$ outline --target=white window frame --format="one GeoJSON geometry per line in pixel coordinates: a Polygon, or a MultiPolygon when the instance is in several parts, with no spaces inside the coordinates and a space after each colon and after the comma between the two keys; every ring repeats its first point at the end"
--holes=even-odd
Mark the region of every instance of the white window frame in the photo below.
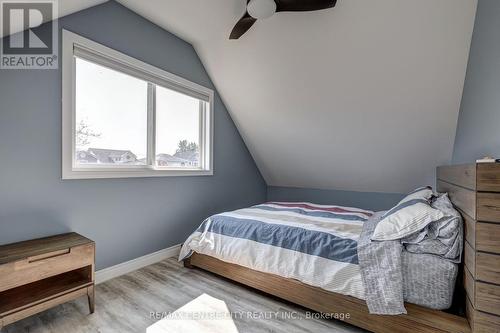
{"type": "Polygon", "coordinates": [[[213,175],[213,163],[214,91],[210,89],[150,65],[69,31],[63,29],[62,64],[62,179],[130,178],[139,177],[190,176],[208,176],[213,175]],[[75,152],[76,109],[75,100],[76,58],[75,54],[85,54],[84,59],[92,62],[133,76],[148,82],[147,151],[146,165],[77,165],[75,152]],[[156,85],[171,89],[203,100],[207,103],[200,103],[200,168],[160,167],[155,165],[156,150],[155,145],[155,89],[156,85]]]}

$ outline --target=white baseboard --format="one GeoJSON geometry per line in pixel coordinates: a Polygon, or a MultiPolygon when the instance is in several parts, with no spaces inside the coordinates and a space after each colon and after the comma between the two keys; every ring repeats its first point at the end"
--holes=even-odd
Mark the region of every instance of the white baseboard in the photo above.
{"type": "Polygon", "coordinates": [[[168,248],[122,263],[95,272],[95,280],[97,284],[107,281],[111,279],[131,272],[147,266],[169,258],[178,256],[181,248],[181,243],[168,248]]]}

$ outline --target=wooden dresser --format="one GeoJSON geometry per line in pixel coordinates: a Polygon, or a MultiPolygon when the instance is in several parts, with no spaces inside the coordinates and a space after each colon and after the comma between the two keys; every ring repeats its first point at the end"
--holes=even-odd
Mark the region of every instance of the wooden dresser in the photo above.
{"type": "Polygon", "coordinates": [[[76,233],[68,233],[49,237],[0,246],[0,329],[4,326],[55,306],[83,296],[87,296],[91,314],[94,310],[94,264],[95,246],[94,242],[76,233]]]}
{"type": "Polygon", "coordinates": [[[483,163],[477,164],[439,167],[437,171],[437,189],[441,192],[448,192],[451,200],[461,212],[465,220],[464,283],[466,294],[466,313],[474,333],[487,333],[500,332],[500,163],[483,163]]]}

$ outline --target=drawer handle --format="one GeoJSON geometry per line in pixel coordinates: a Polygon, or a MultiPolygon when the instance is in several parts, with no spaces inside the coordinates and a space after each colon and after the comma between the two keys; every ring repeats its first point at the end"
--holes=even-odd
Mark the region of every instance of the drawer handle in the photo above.
{"type": "Polygon", "coordinates": [[[69,254],[71,249],[63,249],[65,250],[61,250],[34,256],[28,258],[28,263],[33,263],[39,261],[64,255],[69,254]]]}

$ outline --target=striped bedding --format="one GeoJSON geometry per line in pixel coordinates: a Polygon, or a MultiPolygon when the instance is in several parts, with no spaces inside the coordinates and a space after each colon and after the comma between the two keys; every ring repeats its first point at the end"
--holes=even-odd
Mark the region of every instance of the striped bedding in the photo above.
{"type": "Polygon", "coordinates": [[[357,248],[359,238],[365,222],[373,215],[372,211],[348,207],[291,202],[270,202],[247,208],[215,215],[205,220],[183,245],[180,256],[181,260],[187,258],[194,252],[207,255],[256,270],[298,280],[304,283],[327,290],[364,299],[364,290],[360,273],[357,248]]]}

